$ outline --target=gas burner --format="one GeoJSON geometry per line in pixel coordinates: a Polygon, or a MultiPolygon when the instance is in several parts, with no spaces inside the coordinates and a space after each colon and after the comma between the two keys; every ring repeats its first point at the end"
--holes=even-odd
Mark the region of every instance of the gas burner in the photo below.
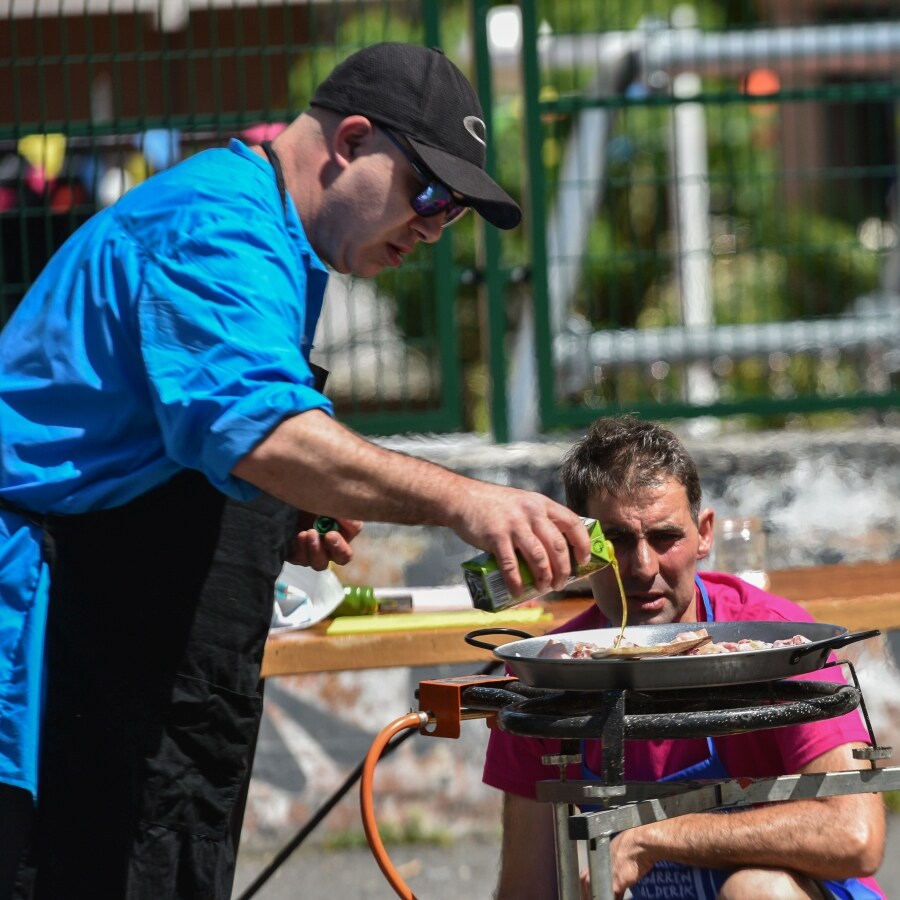
{"type": "Polygon", "coordinates": [[[712,689],[707,688],[666,691],[546,692],[544,696],[527,698],[510,703],[498,711],[498,724],[501,729],[518,736],[566,739],[602,738],[612,723],[621,718],[624,739],[648,739],[712,737],[786,725],[806,723],[851,712],[860,704],[861,694],[857,688],[828,682],[800,681],[776,681],[712,689]]]}
{"type": "Polygon", "coordinates": [[[490,687],[470,686],[462,693],[465,705],[497,709],[496,726],[515,736],[566,741],[560,756],[547,759],[548,764],[564,766],[578,760],[577,742],[584,739],[601,739],[603,744],[603,779],[607,795],[624,793],[624,741],[714,737],[821,720],[849,713],[861,705],[862,695],[857,682],[856,687],[829,682],[778,680],[713,688],[691,688],[676,690],[655,690],[555,691],[528,687],[516,682],[490,687]]]}

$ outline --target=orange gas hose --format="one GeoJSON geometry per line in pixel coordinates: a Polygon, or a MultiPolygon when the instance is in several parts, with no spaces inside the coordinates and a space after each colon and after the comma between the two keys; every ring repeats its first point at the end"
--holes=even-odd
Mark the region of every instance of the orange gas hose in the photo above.
{"type": "Polygon", "coordinates": [[[372,789],[375,767],[386,746],[393,736],[406,729],[417,728],[427,722],[427,714],[420,712],[412,712],[393,721],[378,734],[365,759],[361,777],[360,790],[360,804],[364,830],[373,854],[381,870],[399,897],[409,900],[417,899],[391,862],[386,852],[378,831],[373,808],[373,794],[372,789]]]}

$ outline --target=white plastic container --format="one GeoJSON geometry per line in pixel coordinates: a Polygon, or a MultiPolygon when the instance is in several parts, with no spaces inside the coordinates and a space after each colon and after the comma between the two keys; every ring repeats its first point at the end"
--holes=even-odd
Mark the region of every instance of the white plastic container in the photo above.
{"type": "Polygon", "coordinates": [[[341,603],[344,597],[344,589],[338,577],[330,568],[320,571],[307,567],[285,563],[275,585],[275,599],[272,623],[272,628],[306,628],[330,616],[341,603]]]}

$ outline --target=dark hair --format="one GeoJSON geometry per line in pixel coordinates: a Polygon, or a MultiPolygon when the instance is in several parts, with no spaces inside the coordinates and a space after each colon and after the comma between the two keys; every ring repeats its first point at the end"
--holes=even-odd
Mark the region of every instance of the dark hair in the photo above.
{"type": "Polygon", "coordinates": [[[684,486],[694,522],[698,521],[701,499],[701,486],[696,466],[689,453],[674,433],[654,422],[640,420],[631,416],[598,419],[582,439],[569,450],[564,459],[561,470],[567,503],[571,509],[584,517],[589,498],[602,491],[614,497],[631,494],[642,488],[661,485],[666,479],[673,478],[684,486]]]}

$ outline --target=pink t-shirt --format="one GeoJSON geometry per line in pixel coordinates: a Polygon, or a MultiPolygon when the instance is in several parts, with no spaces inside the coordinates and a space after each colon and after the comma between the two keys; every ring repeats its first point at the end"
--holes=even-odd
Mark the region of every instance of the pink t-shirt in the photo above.
{"type": "MultiPolygon", "coordinates": [[[[716,750],[730,777],[761,778],[794,773],[818,756],[848,742],[869,742],[869,736],[858,710],[843,716],[812,723],[714,738],[716,750]]],[[[558,768],[543,766],[541,756],[560,753],[560,741],[512,736],[496,728],[491,730],[483,774],[484,783],[501,790],[534,799],[536,781],[558,778],[558,768]]],[[[735,577],[723,573],[701,572],[700,576],[707,588],[715,621],[771,621],[810,622],[814,620],[802,608],[785,599],[767,593],[735,577]]],[[[708,745],[705,739],[676,739],[672,740],[625,741],[625,778],[630,781],[656,781],[709,758],[708,745]]],[[[609,623],[595,605],[555,631],[566,632],[609,627],[609,623]]],[[[589,740],[584,743],[585,764],[592,772],[602,772],[601,741],[589,740]]],[[[839,666],[796,677],[844,682],[839,666]]],[[[575,780],[583,778],[579,765],[568,766],[567,777],[575,780]]],[[[698,589],[696,597],[698,620],[706,620],[698,589]]],[[[878,889],[873,879],[862,879],[863,883],[878,889]]]]}

